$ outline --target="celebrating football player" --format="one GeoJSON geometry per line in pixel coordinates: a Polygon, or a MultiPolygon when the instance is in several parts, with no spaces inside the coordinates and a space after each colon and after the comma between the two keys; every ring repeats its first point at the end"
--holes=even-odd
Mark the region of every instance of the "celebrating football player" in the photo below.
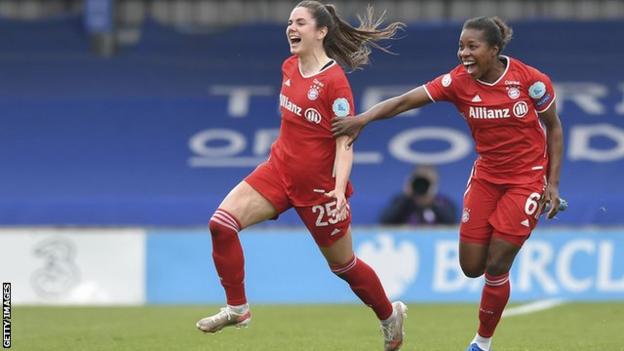
{"type": "Polygon", "coordinates": [[[380,22],[374,19],[371,7],[356,29],[338,16],[333,6],[313,1],[302,1],[292,10],[286,29],[291,55],[282,65],[282,83],[280,95],[281,126],[279,136],[272,146],[269,159],[260,165],[227,195],[209,221],[215,266],[226,295],[227,305],[218,313],[197,322],[197,327],[204,332],[216,332],[227,326],[243,326],[249,323],[251,316],[245,293],[243,252],[238,236],[239,231],[256,223],[275,218],[280,214],[293,206],[312,235],[333,272],[347,282],[364,304],[371,307],[381,322],[385,350],[398,350],[403,341],[403,322],[407,307],[401,302],[390,303],[375,271],[355,255],[352,248],[351,217],[348,201],[352,188],[349,179],[353,158],[353,149],[347,146],[348,137],[332,138],[331,121],[333,117],[351,119],[355,113],[351,89],[342,67],[352,70],[367,64],[371,46],[384,50],[375,41],[392,38],[403,24],[396,22],[382,29],[377,28],[380,22]]]}
{"type": "Polygon", "coordinates": [[[457,56],[461,63],[449,72],[402,95],[387,99],[354,118],[334,119],[332,130],[336,137],[350,137],[349,145],[357,138],[361,130],[370,122],[395,116],[405,111],[438,101],[452,102],[470,127],[478,155],[466,186],[460,229],[459,260],[464,274],[474,278],[486,274],[479,310],[479,327],[475,337],[468,347],[468,351],[489,351],[493,334],[510,295],[509,271],[516,255],[535,227],[544,205],[549,203],[548,218],[553,218],[560,208],[559,185],[563,138],[561,123],[556,111],[555,92],[548,76],[516,59],[501,54],[512,35],[512,30],[498,17],[481,17],[466,20],[460,36],[457,56]]]}

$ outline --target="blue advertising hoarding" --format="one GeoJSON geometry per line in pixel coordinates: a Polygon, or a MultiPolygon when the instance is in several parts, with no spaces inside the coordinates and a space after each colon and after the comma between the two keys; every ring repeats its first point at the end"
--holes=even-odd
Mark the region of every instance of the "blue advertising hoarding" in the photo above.
{"type": "MultiPolygon", "coordinates": [[[[529,239],[516,258],[511,274],[512,301],[520,301],[556,298],[566,300],[595,301],[624,299],[624,232],[617,230],[598,231],[590,230],[559,230],[555,231],[538,231],[529,239]]],[[[381,228],[355,230],[354,247],[357,255],[376,270],[389,297],[410,302],[455,302],[478,301],[484,280],[464,278],[458,263],[457,236],[455,230],[397,230],[381,228]]],[[[302,230],[249,230],[240,234],[245,254],[246,270],[246,290],[251,303],[354,303],[358,301],[346,283],[332,274],[309,234],[302,230]]],[[[149,231],[147,240],[146,303],[223,303],[224,295],[212,262],[210,236],[207,232],[191,231],[149,231]]]]}

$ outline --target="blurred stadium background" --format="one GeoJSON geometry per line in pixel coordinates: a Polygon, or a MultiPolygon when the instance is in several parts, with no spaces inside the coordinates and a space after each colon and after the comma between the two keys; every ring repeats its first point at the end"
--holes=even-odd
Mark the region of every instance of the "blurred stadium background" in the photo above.
{"type": "MultiPolygon", "coordinates": [[[[0,0],[0,280],[12,283],[13,348],[26,350],[103,349],[361,350],[379,347],[373,315],[358,306],[347,285],[332,275],[293,212],[244,232],[241,236],[246,255],[248,293],[252,303],[262,303],[244,343],[225,332],[216,339],[202,339],[192,330],[194,321],[213,310],[224,298],[212,264],[207,220],[227,192],[265,158],[279,127],[278,101],[281,61],[289,55],[283,28],[296,1],[115,0],[0,0]],[[131,306],[126,308],[92,308],[112,305],[131,306]]],[[[517,259],[512,276],[512,315],[549,306],[553,309],[504,320],[497,349],[506,350],[624,350],[624,188],[621,181],[624,164],[624,0],[469,1],[465,0],[371,1],[388,19],[409,23],[403,39],[389,43],[396,56],[373,53],[372,65],[349,75],[359,111],[448,71],[456,64],[456,42],[464,19],[480,15],[498,15],[510,22],[516,35],[505,52],[549,74],[556,86],[565,139],[561,192],[571,207],[551,222],[542,222],[517,259]]],[[[377,227],[380,211],[400,189],[415,164],[436,164],[440,173],[440,191],[451,196],[458,205],[475,155],[469,131],[452,106],[441,103],[371,127],[358,140],[352,178],[356,191],[352,203],[356,253],[376,268],[390,296],[413,304],[406,349],[460,350],[474,333],[481,281],[464,279],[457,264],[457,228],[377,227]]],[[[367,7],[367,1],[334,1],[340,14],[352,20],[367,7]]]]}

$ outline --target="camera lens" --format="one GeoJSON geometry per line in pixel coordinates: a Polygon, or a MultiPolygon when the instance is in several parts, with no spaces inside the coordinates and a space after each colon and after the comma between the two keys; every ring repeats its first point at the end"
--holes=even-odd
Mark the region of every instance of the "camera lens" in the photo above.
{"type": "Polygon", "coordinates": [[[419,195],[423,195],[427,193],[429,189],[430,185],[430,181],[426,178],[422,177],[418,177],[414,178],[411,185],[412,185],[412,189],[415,194],[419,195]]]}

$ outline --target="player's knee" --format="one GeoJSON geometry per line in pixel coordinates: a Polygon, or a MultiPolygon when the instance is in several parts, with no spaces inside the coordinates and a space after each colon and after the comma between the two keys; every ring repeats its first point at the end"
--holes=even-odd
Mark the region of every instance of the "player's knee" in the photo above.
{"type": "Polygon", "coordinates": [[[220,229],[221,227],[219,223],[211,218],[209,221],[209,230],[211,234],[211,235],[215,236],[216,235],[220,232],[220,229]]]}
{"type": "Polygon", "coordinates": [[[344,279],[343,275],[348,272],[352,270],[356,265],[358,261],[357,257],[353,254],[349,259],[343,262],[338,262],[340,263],[335,262],[333,263],[328,261],[330,269],[334,274],[344,279]]]}
{"type": "Polygon", "coordinates": [[[237,221],[233,216],[226,212],[222,210],[218,209],[211,217],[209,221],[209,230],[212,236],[220,236],[233,234],[237,234],[240,230],[240,226],[237,221]]]}
{"type": "Polygon", "coordinates": [[[496,276],[504,274],[508,272],[510,268],[505,262],[497,260],[492,260],[487,263],[485,271],[490,275],[496,276]]]}
{"type": "Polygon", "coordinates": [[[464,275],[470,278],[477,278],[483,275],[485,270],[484,271],[484,267],[467,267],[464,265],[461,266],[464,275]]]}
{"type": "Polygon", "coordinates": [[[485,268],[485,264],[480,260],[460,260],[460,266],[465,276],[471,278],[475,278],[479,277],[484,274],[485,268]]]}

